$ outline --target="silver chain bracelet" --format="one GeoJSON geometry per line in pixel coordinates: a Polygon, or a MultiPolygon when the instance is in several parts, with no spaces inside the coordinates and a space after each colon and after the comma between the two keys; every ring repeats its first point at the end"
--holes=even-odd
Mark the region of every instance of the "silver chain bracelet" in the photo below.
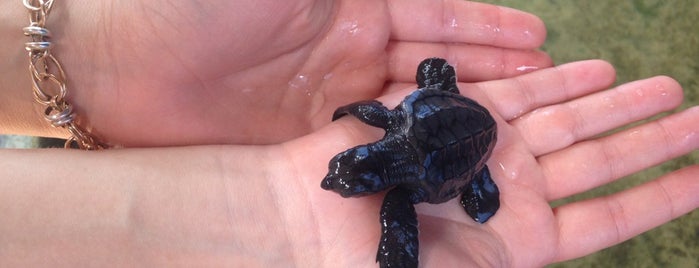
{"type": "Polygon", "coordinates": [[[109,148],[106,144],[101,143],[86,130],[77,125],[76,118],[73,108],[65,99],[67,91],[65,73],[60,63],[50,52],[52,44],[48,39],[51,35],[50,31],[45,28],[45,23],[53,5],[54,0],[23,0],[23,5],[29,10],[30,26],[23,28],[24,34],[32,39],[24,45],[29,54],[29,69],[31,74],[34,99],[46,108],[44,112],[45,119],[54,127],[67,129],[71,135],[65,143],[65,148],[78,148],[88,150],[95,150],[109,148]],[[55,92],[52,94],[48,91],[55,92]]]}

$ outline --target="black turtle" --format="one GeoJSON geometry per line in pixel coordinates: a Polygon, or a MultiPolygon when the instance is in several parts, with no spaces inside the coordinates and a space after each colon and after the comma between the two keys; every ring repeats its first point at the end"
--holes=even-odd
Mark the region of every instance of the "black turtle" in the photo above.
{"type": "Polygon", "coordinates": [[[418,262],[418,240],[417,217],[413,205],[420,202],[443,203],[461,194],[461,203],[467,212],[476,222],[484,223],[499,209],[499,191],[492,179],[485,163],[496,144],[497,130],[495,121],[486,109],[473,100],[460,95],[456,83],[455,70],[444,59],[430,58],[420,63],[416,78],[419,88],[407,97],[394,109],[390,110],[377,101],[362,101],[338,108],[333,115],[333,121],[348,114],[356,117],[366,124],[385,129],[385,136],[377,142],[352,148],[335,156],[329,163],[329,172],[320,185],[323,189],[335,191],[345,197],[366,195],[389,189],[384,199],[380,214],[382,233],[376,259],[382,267],[416,267],[418,262]]]}

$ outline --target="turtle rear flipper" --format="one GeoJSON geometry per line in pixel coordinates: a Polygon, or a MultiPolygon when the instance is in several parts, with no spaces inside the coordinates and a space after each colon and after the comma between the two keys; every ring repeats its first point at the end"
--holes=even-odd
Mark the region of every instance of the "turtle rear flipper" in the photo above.
{"type": "Polygon", "coordinates": [[[410,194],[405,190],[401,188],[394,188],[388,192],[384,199],[380,214],[380,218],[382,229],[382,233],[377,254],[376,260],[382,268],[387,267],[417,267],[418,263],[418,249],[419,243],[418,239],[417,218],[413,203],[410,200],[410,194]]]}
{"type": "Polygon", "coordinates": [[[487,166],[484,166],[480,172],[476,173],[474,177],[463,191],[461,202],[467,213],[478,223],[485,223],[488,219],[494,215],[499,208],[500,204],[499,199],[499,190],[497,186],[491,178],[489,171],[487,166]]]}

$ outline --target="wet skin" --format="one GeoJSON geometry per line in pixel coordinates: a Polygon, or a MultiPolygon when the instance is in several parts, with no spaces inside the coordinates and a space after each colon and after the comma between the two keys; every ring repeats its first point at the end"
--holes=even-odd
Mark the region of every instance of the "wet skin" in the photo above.
{"type": "Polygon", "coordinates": [[[352,148],[335,156],[330,160],[328,173],[321,183],[323,189],[335,191],[344,197],[357,197],[388,190],[381,207],[380,218],[382,232],[376,259],[382,267],[417,267],[419,246],[417,220],[414,204],[422,202],[442,203],[461,195],[461,203],[466,211],[476,222],[484,223],[499,209],[499,191],[492,179],[485,163],[491,154],[496,142],[497,128],[495,121],[486,109],[473,100],[459,95],[454,69],[444,59],[432,58],[423,61],[418,67],[416,79],[419,89],[410,94],[394,109],[390,110],[377,101],[372,100],[358,102],[338,108],[333,115],[333,121],[345,115],[352,115],[366,124],[384,129],[386,133],[382,139],[376,142],[352,148]]]}

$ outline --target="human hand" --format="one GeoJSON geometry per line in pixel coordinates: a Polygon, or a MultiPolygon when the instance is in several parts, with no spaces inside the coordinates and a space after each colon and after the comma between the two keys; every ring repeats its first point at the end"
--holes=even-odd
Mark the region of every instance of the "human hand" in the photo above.
{"type": "Polygon", "coordinates": [[[56,8],[55,16],[64,28],[57,37],[56,55],[61,59],[70,79],[69,99],[89,122],[96,134],[111,143],[129,146],[146,146],[223,143],[250,144],[278,143],[306,134],[327,124],[333,110],[338,106],[363,99],[372,99],[384,94],[392,83],[414,83],[414,65],[425,57],[444,57],[458,67],[461,81],[478,81],[509,77],[552,65],[546,53],[534,50],[545,40],[544,24],[534,16],[510,9],[463,1],[389,0],[328,1],[316,0],[290,1],[259,1],[180,1],[176,2],[146,1],[135,3],[120,1],[93,1],[56,8]],[[62,12],[72,12],[74,20],[66,20],[62,12]],[[97,23],[80,23],[79,17],[97,23]]]}
{"type": "MultiPolygon", "coordinates": [[[[12,266],[51,265],[79,266],[104,264],[126,266],[224,266],[271,267],[295,265],[301,267],[373,267],[380,234],[379,209],[383,194],[347,199],[319,187],[331,157],[347,148],[379,139],[382,132],[347,116],[303,137],[277,145],[259,146],[202,146],[108,150],[89,152],[77,150],[0,150],[1,181],[0,204],[0,235],[13,246],[0,252],[0,256],[12,266]]],[[[596,137],[599,133],[678,106],[683,96],[679,84],[665,76],[645,79],[603,91],[614,79],[613,69],[602,61],[587,61],[563,65],[504,80],[459,85],[461,93],[475,99],[489,109],[498,123],[498,142],[487,164],[500,190],[501,209],[485,224],[476,224],[455,200],[439,205],[417,204],[420,235],[420,262],[427,267],[536,267],[585,255],[620,242],[699,207],[699,168],[696,164],[671,173],[650,182],[613,195],[551,208],[548,202],[608,183],[630,173],[699,149],[699,108],[695,107],[603,137],[596,137]]],[[[391,108],[416,87],[408,85],[378,99],[391,108]]]]}
{"type": "MultiPolygon", "coordinates": [[[[612,195],[551,208],[549,202],[606,184],[626,175],[699,149],[699,124],[699,108],[695,107],[657,120],[601,137],[596,136],[606,131],[677,107],[682,102],[682,88],[673,80],[664,76],[631,82],[603,92],[615,79],[613,68],[602,61],[583,61],[564,65],[509,79],[460,85],[461,92],[487,106],[498,122],[498,143],[488,163],[493,177],[500,189],[501,207],[490,221],[482,225],[475,223],[455,200],[439,205],[419,204],[417,209],[420,226],[420,262],[429,267],[485,266],[490,267],[537,267],[586,255],[618,243],[695,209],[699,204],[699,166],[693,165],[663,176],[653,181],[612,195]]],[[[336,153],[355,145],[379,139],[381,133],[352,119],[343,118],[315,133],[284,144],[282,151],[274,153],[283,159],[274,163],[290,162],[281,174],[298,178],[298,185],[288,179],[282,184],[271,184],[277,195],[294,195],[288,198],[302,202],[277,202],[285,222],[291,222],[300,229],[287,229],[292,241],[314,241],[318,249],[303,249],[305,259],[321,262],[313,265],[344,267],[373,266],[380,230],[378,218],[382,194],[347,200],[320,189],[319,182],[327,170],[327,161],[336,153]]],[[[409,91],[405,90],[380,98],[389,108],[395,106],[409,91]]]]}

